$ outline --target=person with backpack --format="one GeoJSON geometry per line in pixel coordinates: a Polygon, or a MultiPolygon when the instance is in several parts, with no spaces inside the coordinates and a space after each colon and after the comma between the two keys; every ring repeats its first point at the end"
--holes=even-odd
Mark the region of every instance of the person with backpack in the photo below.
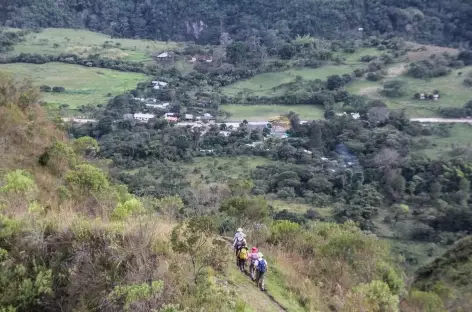
{"type": "Polygon", "coordinates": [[[265,291],[265,285],[264,283],[265,275],[268,269],[267,261],[262,257],[264,257],[262,253],[260,251],[258,254],[258,258],[255,262],[254,265],[256,269],[256,279],[257,287],[259,287],[261,291],[265,291]]]}
{"type": "Polygon", "coordinates": [[[254,265],[256,260],[258,260],[258,251],[257,247],[252,247],[251,249],[251,253],[249,253],[248,257],[250,262],[249,265],[249,270],[250,276],[253,282],[255,279],[255,265],[254,265]]]}
{"type": "Polygon", "coordinates": [[[238,257],[240,249],[247,245],[246,240],[246,239],[242,237],[238,237],[235,242],[234,244],[234,248],[236,256],[236,264],[239,268],[239,262],[238,257]]]}
{"type": "Polygon", "coordinates": [[[238,241],[244,239],[246,236],[246,234],[244,233],[242,228],[238,228],[237,231],[234,236],[233,241],[233,245],[236,249],[236,245],[238,241]]]}
{"type": "Polygon", "coordinates": [[[241,249],[240,248],[237,255],[238,265],[238,266],[241,272],[244,272],[245,270],[246,260],[247,262],[249,251],[248,253],[248,248],[245,244],[241,249]]]}

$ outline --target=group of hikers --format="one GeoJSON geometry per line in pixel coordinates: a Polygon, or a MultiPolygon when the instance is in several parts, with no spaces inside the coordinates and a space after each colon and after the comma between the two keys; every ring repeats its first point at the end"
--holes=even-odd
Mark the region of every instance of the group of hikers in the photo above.
{"type": "Polygon", "coordinates": [[[233,245],[236,255],[236,263],[238,267],[241,272],[246,272],[246,264],[249,260],[249,274],[252,280],[256,282],[257,286],[261,291],[265,290],[264,280],[268,267],[267,262],[264,258],[263,254],[259,252],[257,247],[252,247],[250,252],[245,238],[246,236],[243,232],[243,228],[238,228],[236,233],[234,237],[233,245]]]}

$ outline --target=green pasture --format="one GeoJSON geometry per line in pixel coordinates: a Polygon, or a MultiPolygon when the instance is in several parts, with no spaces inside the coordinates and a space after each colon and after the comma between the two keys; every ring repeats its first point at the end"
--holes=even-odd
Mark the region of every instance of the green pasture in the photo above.
{"type": "Polygon", "coordinates": [[[22,53],[35,53],[49,55],[58,55],[62,53],[71,53],[86,57],[94,54],[113,59],[118,59],[132,61],[150,61],[152,53],[175,50],[179,45],[174,42],[165,42],[150,40],[112,38],[107,35],[86,30],[59,28],[47,28],[39,32],[32,32],[26,36],[26,40],[17,44],[11,54],[16,55],[22,53]]]}
{"type": "Polygon", "coordinates": [[[350,93],[368,96],[368,97],[382,100],[387,104],[389,108],[397,110],[404,109],[410,117],[430,117],[437,116],[437,109],[443,107],[461,107],[468,101],[472,99],[472,89],[464,86],[463,81],[467,72],[472,71],[472,65],[465,68],[454,70],[447,76],[430,79],[417,79],[405,76],[399,76],[386,79],[399,79],[404,80],[407,84],[407,95],[397,98],[387,98],[381,94],[382,86],[382,81],[378,82],[373,82],[363,79],[352,82],[346,88],[350,93]],[[440,91],[440,99],[436,101],[430,100],[417,100],[413,97],[415,93],[433,93],[434,89],[440,91]],[[465,73],[459,76],[459,72],[465,73]]]}
{"type": "Polygon", "coordinates": [[[324,119],[324,109],[322,106],[308,105],[252,105],[231,104],[227,105],[221,105],[219,109],[231,113],[230,120],[265,121],[272,117],[287,114],[291,111],[298,113],[302,120],[311,120],[324,119]]]}
{"type": "Polygon", "coordinates": [[[76,65],[61,63],[50,63],[38,65],[34,64],[15,63],[11,64],[0,64],[0,71],[10,74],[18,78],[23,78],[30,79],[36,86],[47,85],[51,87],[58,86],[64,87],[66,91],[62,93],[44,92],[41,93],[41,100],[55,107],[62,105],[68,105],[69,109],[74,109],[82,105],[87,105],[106,104],[111,97],[125,92],[134,89],[138,83],[151,79],[147,76],[139,73],[131,73],[99,68],[92,68],[76,65]]]}
{"type": "Polygon", "coordinates": [[[271,72],[259,74],[249,79],[240,81],[237,82],[222,88],[222,92],[226,95],[231,96],[235,96],[240,92],[250,92],[254,95],[265,96],[274,96],[281,95],[277,87],[294,81],[299,76],[306,80],[311,80],[320,79],[325,80],[328,76],[337,74],[340,75],[352,72],[355,68],[353,65],[327,65],[317,68],[310,68],[306,67],[302,68],[294,68],[277,72],[271,72]]]}

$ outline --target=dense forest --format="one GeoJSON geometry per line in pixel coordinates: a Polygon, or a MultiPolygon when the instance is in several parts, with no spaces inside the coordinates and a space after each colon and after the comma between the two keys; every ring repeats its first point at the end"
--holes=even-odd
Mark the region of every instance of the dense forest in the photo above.
{"type": "Polygon", "coordinates": [[[59,1],[53,0],[42,1],[26,0],[20,2],[11,0],[3,0],[0,4],[0,23],[7,26],[32,28],[49,27],[62,27],[85,28],[124,37],[139,37],[163,40],[195,40],[201,43],[216,43],[229,37],[239,40],[251,37],[261,38],[266,46],[272,45],[276,41],[285,40],[298,34],[309,34],[333,39],[360,38],[364,35],[395,34],[416,41],[448,45],[468,45],[472,38],[472,3],[465,1],[388,0],[340,1],[310,0],[274,1],[208,1],[140,1],[108,0],[104,1],[90,0],[59,1]]]}

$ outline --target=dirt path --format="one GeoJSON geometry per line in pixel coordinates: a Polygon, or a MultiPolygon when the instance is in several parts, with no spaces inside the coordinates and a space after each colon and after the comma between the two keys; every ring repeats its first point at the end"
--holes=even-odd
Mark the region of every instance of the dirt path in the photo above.
{"type": "Polygon", "coordinates": [[[409,120],[413,121],[417,121],[423,123],[467,123],[472,124],[472,119],[460,118],[412,118],[409,120]]]}
{"type": "MultiPolygon", "coordinates": [[[[247,273],[241,273],[234,263],[229,263],[229,274],[231,283],[233,286],[235,291],[241,299],[245,301],[250,308],[257,312],[287,312],[288,310],[284,307],[271,295],[269,291],[260,291],[247,273]]],[[[229,243],[228,245],[232,250],[232,239],[227,237],[220,237],[229,243]]]]}
{"type": "Polygon", "coordinates": [[[250,277],[245,274],[238,271],[234,264],[230,269],[231,274],[233,278],[235,291],[241,299],[245,301],[248,306],[255,311],[260,312],[287,312],[288,310],[278,303],[276,299],[268,292],[262,292],[256,287],[255,283],[251,281],[250,277]]]}

